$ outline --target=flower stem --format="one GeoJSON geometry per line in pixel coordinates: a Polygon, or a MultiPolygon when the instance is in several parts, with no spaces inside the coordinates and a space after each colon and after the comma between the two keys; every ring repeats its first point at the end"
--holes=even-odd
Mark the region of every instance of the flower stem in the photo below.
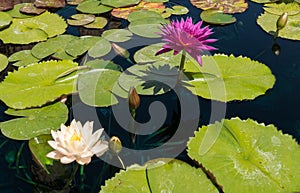
{"type": "Polygon", "coordinates": [[[184,67],[186,56],[186,51],[184,50],[183,49],[180,63],[179,70],[180,71],[182,71],[184,67]]]}
{"type": "Polygon", "coordinates": [[[63,188],[64,189],[68,188],[68,185],[69,187],[72,182],[75,176],[78,169],[78,165],[76,162],[73,168],[73,170],[70,176],[70,177],[63,188]]]}
{"type": "Polygon", "coordinates": [[[122,160],[118,154],[117,157],[121,164],[123,169],[125,170],[126,169],[124,164],[122,160]]]}

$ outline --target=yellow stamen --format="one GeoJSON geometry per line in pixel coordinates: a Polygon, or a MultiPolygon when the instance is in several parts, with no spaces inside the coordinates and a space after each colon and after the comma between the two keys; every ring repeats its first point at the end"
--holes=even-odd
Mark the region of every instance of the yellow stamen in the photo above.
{"type": "Polygon", "coordinates": [[[80,141],[81,139],[81,137],[76,133],[74,133],[71,138],[70,140],[73,141],[80,141]]]}

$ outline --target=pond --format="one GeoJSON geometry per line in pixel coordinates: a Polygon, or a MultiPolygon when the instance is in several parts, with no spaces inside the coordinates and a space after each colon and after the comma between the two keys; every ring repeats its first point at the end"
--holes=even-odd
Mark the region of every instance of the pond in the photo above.
{"type": "Polygon", "coordinates": [[[300,76],[300,10],[299,1],[231,1],[169,0],[144,1],[136,0],[113,1],[107,0],[87,0],[49,1],[47,6],[43,0],[13,1],[0,1],[0,52],[0,130],[0,192],[99,192],[103,193],[160,192],[263,192],[300,192],[299,144],[300,138],[299,100],[300,76]],[[40,15],[20,13],[19,9],[26,5],[29,11],[41,11],[40,15]],[[162,48],[177,38],[176,47],[169,47],[161,54],[162,48]],[[279,19],[284,20],[284,12],[288,14],[286,24],[278,24],[279,19]],[[3,6],[16,5],[5,11],[3,6]],[[37,9],[38,5],[47,8],[43,10],[37,9]],[[51,3],[59,7],[46,7],[51,3]],[[195,25],[203,19],[202,25],[195,25]]]}

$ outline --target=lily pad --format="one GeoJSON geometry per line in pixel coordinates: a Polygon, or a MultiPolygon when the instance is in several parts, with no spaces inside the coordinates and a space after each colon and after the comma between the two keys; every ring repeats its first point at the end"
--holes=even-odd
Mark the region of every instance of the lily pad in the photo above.
{"type": "Polygon", "coordinates": [[[59,98],[60,96],[69,94],[74,92],[74,85],[76,82],[77,77],[75,73],[71,73],[67,75],[61,77],[62,74],[72,69],[76,68],[78,64],[71,61],[66,60],[64,61],[49,61],[45,62],[37,63],[21,68],[17,71],[10,73],[6,77],[3,82],[0,83],[0,99],[8,106],[15,109],[22,109],[30,107],[42,106],[48,102],[53,101],[59,98]]]}
{"type": "Polygon", "coordinates": [[[97,59],[89,61],[88,62],[84,64],[84,65],[89,67],[93,69],[107,69],[119,71],[122,71],[122,69],[120,65],[118,65],[113,62],[109,60],[97,59]]]}
{"type": "Polygon", "coordinates": [[[34,16],[35,15],[24,14],[20,12],[20,9],[25,6],[30,6],[31,3],[19,3],[21,4],[16,4],[13,8],[12,10],[6,11],[6,13],[7,13],[13,17],[14,18],[20,18],[18,19],[25,18],[29,18],[34,16]]]}
{"type": "Polygon", "coordinates": [[[165,24],[169,22],[163,18],[159,19],[156,17],[149,17],[142,19],[134,20],[129,24],[128,29],[132,32],[140,36],[150,38],[157,38],[162,37],[157,33],[160,32],[160,28],[162,28],[162,24],[165,24]]]}
{"type": "Polygon", "coordinates": [[[183,6],[174,6],[170,9],[169,7],[168,12],[169,10],[171,14],[174,15],[183,15],[188,13],[189,11],[189,9],[183,6]]]}
{"type": "Polygon", "coordinates": [[[95,29],[100,29],[104,28],[107,24],[107,19],[103,17],[95,17],[95,20],[91,23],[83,26],[86,28],[95,29]]]}
{"type": "Polygon", "coordinates": [[[66,3],[65,5],[65,0],[35,0],[34,5],[39,8],[61,8],[65,7],[66,3]]]}
{"type": "Polygon", "coordinates": [[[130,40],[132,35],[133,35],[129,30],[123,29],[109,29],[111,30],[107,30],[103,32],[102,37],[108,40],[108,41],[117,42],[124,42],[130,40]]]}
{"type": "Polygon", "coordinates": [[[12,64],[15,66],[26,66],[30,64],[35,63],[40,61],[40,59],[32,55],[31,50],[22,50],[18,52],[16,52],[13,54],[8,58],[9,62],[16,62],[12,64]]]}
{"type": "Polygon", "coordinates": [[[105,38],[100,37],[100,40],[96,42],[96,44],[88,50],[88,55],[94,58],[100,57],[104,56],[109,53],[111,49],[111,45],[108,40],[104,39],[105,38]]]}
{"type": "MultiPolygon", "coordinates": [[[[203,66],[195,70],[191,70],[192,65],[186,65],[185,71],[187,74],[191,71],[193,80],[187,81],[191,86],[186,87],[195,94],[204,98],[226,102],[234,100],[238,100],[253,99],[258,96],[264,94],[268,89],[272,88],[275,82],[275,78],[270,69],[266,65],[242,56],[236,57],[232,55],[229,56],[221,54],[217,54],[213,56],[202,56],[203,66]]],[[[192,64],[192,61],[188,62],[192,64]]]]}
{"type": "Polygon", "coordinates": [[[107,6],[116,7],[123,7],[132,6],[137,4],[141,1],[139,0],[101,0],[101,3],[107,6]]]}
{"type": "MultiPolygon", "coordinates": [[[[288,17],[288,20],[286,26],[282,29],[279,32],[278,36],[283,38],[295,40],[300,40],[300,14],[296,14],[298,15],[293,15],[288,17]]],[[[268,33],[274,33],[276,30],[276,23],[279,16],[265,12],[263,14],[258,17],[257,22],[260,27],[265,31],[268,33]]]]}
{"type": "Polygon", "coordinates": [[[264,10],[269,13],[277,15],[281,15],[285,12],[289,15],[295,15],[299,13],[300,13],[300,5],[297,3],[295,2],[291,2],[293,3],[284,3],[276,4],[278,3],[267,4],[265,5],[264,10]]]}
{"type": "Polygon", "coordinates": [[[116,8],[112,10],[111,14],[115,17],[120,18],[127,19],[129,14],[136,11],[145,10],[153,11],[157,12],[161,14],[165,11],[165,7],[163,3],[154,3],[141,1],[138,5],[124,8],[116,8]]]}
{"type": "Polygon", "coordinates": [[[136,164],[131,166],[126,169],[126,171],[122,170],[114,177],[110,179],[105,182],[105,186],[102,186],[100,193],[112,193],[110,192],[118,193],[141,192],[146,193],[155,192],[168,192],[177,193],[190,192],[190,193],[194,192],[217,193],[218,191],[214,186],[211,181],[207,178],[205,173],[201,169],[197,169],[193,167],[186,163],[179,160],[162,159],[158,159],[147,163],[145,166],[140,166],[136,164]],[[152,191],[148,190],[150,185],[151,190],[152,191]]]}
{"type": "Polygon", "coordinates": [[[236,18],[229,14],[225,14],[221,11],[215,10],[206,10],[201,12],[200,16],[202,20],[208,23],[215,24],[223,25],[230,24],[236,22],[236,18]]]}
{"type": "Polygon", "coordinates": [[[78,5],[84,1],[85,0],[67,0],[67,4],[70,5],[78,5]]]}
{"type": "Polygon", "coordinates": [[[0,55],[0,72],[6,68],[8,64],[8,59],[5,55],[1,54],[0,55]]]}
{"type": "Polygon", "coordinates": [[[14,2],[13,1],[1,0],[0,1],[0,11],[6,11],[12,9],[13,9],[14,5],[14,2]]]}
{"type": "Polygon", "coordinates": [[[249,0],[256,3],[264,4],[267,3],[272,3],[280,1],[278,0],[249,0]]]}
{"type": "Polygon", "coordinates": [[[127,20],[130,22],[135,21],[133,20],[145,19],[149,17],[154,18],[162,19],[162,18],[161,14],[158,13],[154,11],[146,10],[141,10],[139,11],[131,12],[128,16],[127,20]]]}
{"type": "Polygon", "coordinates": [[[102,4],[101,5],[101,1],[95,0],[86,0],[84,1],[78,5],[76,9],[81,12],[86,13],[95,14],[99,14],[108,12],[112,10],[112,7],[106,6],[102,4]]]}
{"type": "Polygon", "coordinates": [[[31,3],[27,3],[27,4],[22,7],[21,7],[19,11],[22,13],[27,14],[32,14],[39,15],[46,11],[46,9],[38,8],[31,3]]]}
{"type": "Polygon", "coordinates": [[[0,123],[0,127],[2,132],[6,137],[17,140],[27,140],[38,136],[44,134],[50,134],[50,130],[56,130],[60,128],[60,125],[66,122],[68,118],[68,109],[66,105],[59,102],[54,104],[39,108],[26,109],[22,110],[9,109],[5,112],[6,114],[20,117],[11,120],[0,123]]]}
{"type": "Polygon", "coordinates": [[[298,182],[300,178],[300,166],[298,161],[300,158],[300,149],[298,144],[291,136],[284,134],[272,125],[268,125],[260,124],[250,119],[246,120],[241,120],[237,117],[230,120],[226,119],[211,125],[201,127],[199,131],[195,132],[195,137],[191,138],[188,143],[188,155],[193,159],[200,163],[216,177],[217,183],[222,186],[224,192],[235,192],[252,193],[257,191],[266,193],[281,192],[296,192],[300,189],[300,185],[298,182]],[[200,147],[205,136],[211,130],[214,132],[220,130],[218,137],[212,147],[203,155],[199,154],[200,147]]]}
{"type": "Polygon", "coordinates": [[[245,11],[248,7],[248,4],[243,0],[226,0],[228,1],[220,0],[209,1],[205,0],[190,0],[190,1],[194,6],[203,10],[206,10],[211,9],[223,11],[225,13],[241,13],[245,11]]]}
{"type": "Polygon", "coordinates": [[[114,94],[111,92],[115,84],[118,84],[118,79],[121,73],[117,71],[113,70],[103,69],[97,69],[84,73],[80,74],[78,78],[78,90],[80,99],[86,104],[91,106],[104,107],[113,105],[118,103],[118,101],[114,94]]]}
{"type": "Polygon", "coordinates": [[[12,17],[8,14],[4,12],[0,12],[0,29],[4,28],[10,25],[12,21],[12,17]]]}
{"type": "Polygon", "coordinates": [[[58,59],[69,59],[73,60],[75,58],[65,53],[65,49],[69,42],[76,39],[78,37],[70,35],[65,34],[67,35],[60,35],[56,37],[49,39],[45,42],[42,42],[37,44],[33,47],[31,52],[34,57],[42,59],[45,58],[51,55],[52,55],[57,58],[59,58],[56,56],[61,56],[62,54],[63,53],[65,57],[61,58],[61,57],[58,59]]]}
{"type": "Polygon", "coordinates": [[[74,57],[77,57],[83,54],[89,50],[91,48],[99,41],[103,38],[95,36],[82,36],[80,37],[75,39],[69,42],[65,49],[66,52],[70,55],[74,57]]]}
{"type": "Polygon", "coordinates": [[[68,19],[67,21],[69,25],[80,26],[81,26],[91,23],[95,21],[95,16],[90,14],[76,14],[71,16],[72,19],[68,19]]]}

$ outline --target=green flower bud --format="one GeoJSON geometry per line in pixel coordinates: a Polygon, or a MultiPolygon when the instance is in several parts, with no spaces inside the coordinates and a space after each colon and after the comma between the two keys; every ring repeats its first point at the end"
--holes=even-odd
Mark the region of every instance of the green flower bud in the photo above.
{"type": "Polygon", "coordinates": [[[119,55],[125,58],[129,58],[130,55],[128,51],[125,49],[121,47],[114,43],[111,43],[113,50],[119,55]]]}
{"type": "Polygon", "coordinates": [[[288,18],[288,14],[285,12],[278,18],[277,23],[277,30],[279,30],[283,29],[286,25],[288,18]]]}
{"type": "Polygon", "coordinates": [[[139,107],[140,103],[140,98],[135,88],[131,86],[129,92],[129,105],[130,109],[137,109],[139,107]]]}
{"type": "Polygon", "coordinates": [[[115,136],[111,137],[111,138],[108,145],[109,145],[109,150],[113,153],[117,155],[121,152],[122,148],[122,144],[119,138],[115,136]]]}

